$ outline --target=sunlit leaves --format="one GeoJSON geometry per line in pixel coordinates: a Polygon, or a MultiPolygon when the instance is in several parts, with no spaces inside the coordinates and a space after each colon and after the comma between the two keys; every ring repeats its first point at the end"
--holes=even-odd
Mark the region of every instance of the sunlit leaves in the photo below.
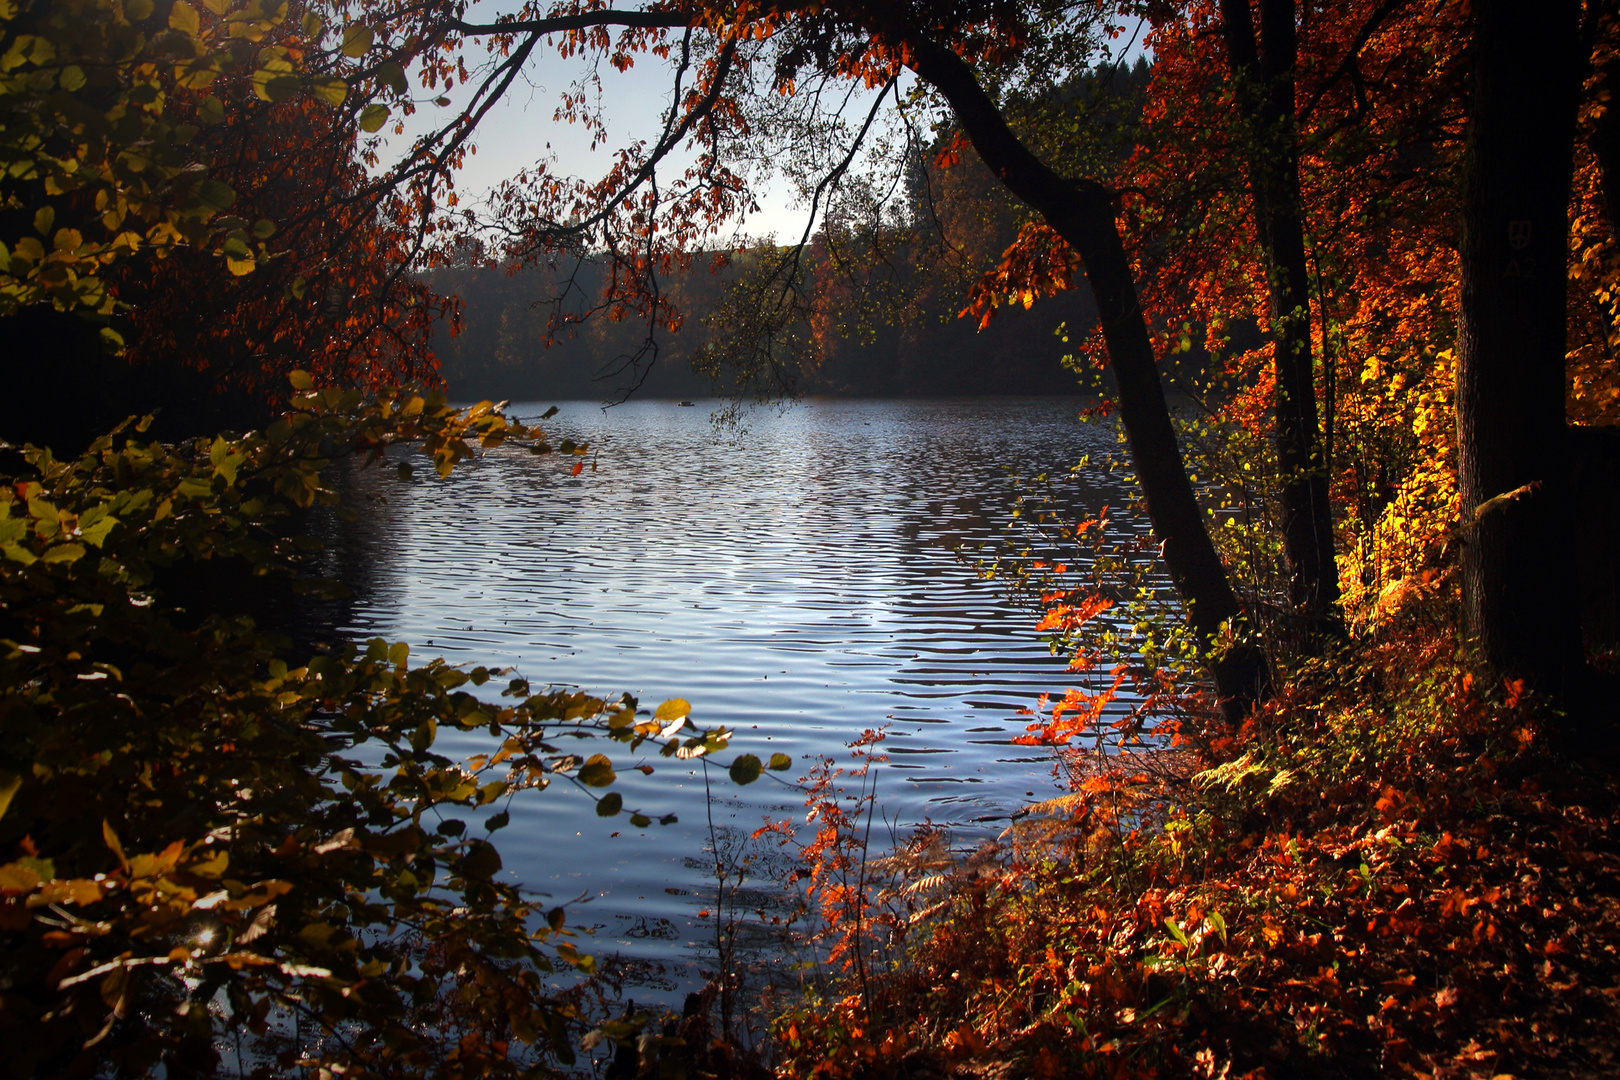
{"type": "Polygon", "coordinates": [[[656,724],[662,725],[657,732],[656,737],[661,740],[670,738],[686,726],[687,719],[691,711],[690,703],[682,699],[671,699],[663,703],[655,710],[653,718],[656,724]]]}
{"type": "Polygon", "coordinates": [[[654,712],[654,719],[662,723],[668,723],[672,721],[684,719],[689,716],[692,710],[690,703],[684,699],[676,698],[661,703],[654,712]]]}
{"type": "MultiPolygon", "coordinates": [[[[107,269],[143,253],[204,249],[216,257],[215,268],[242,277],[265,266],[269,253],[260,243],[245,246],[215,219],[232,205],[236,193],[208,175],[214,146],[198,129],[217,129],[264,106],[297,106],[300,97],[335,106],[351,101],[352,60],[370,48],[376,35],[369,27],[350,26],[337,53],[312,55],[306,45],[323,31],[318,16],[306,16],[298,29],[287,23],[286,0],[182,0],[165,8],[161,32],[145,23],[156,10],[150,0],[48,0],[29,7],[7,6],[0,64],[0,169],[13,180],[35,185],[57,217],[54,231],[36,230],[54,242],[36,247],[23,241],[33,238],[0,232],[0,317],[37,302],[107,316],[119,311],[119,299],[107,280],[107,269]],[[252,88],[252,102],[235,97],[243,80],[252,88]]],[[[385,106],[355,105],[362,131],[377,132],[389,117],[385,106]]],[[[398,94],[405,90],[402,68],[384,70],[381,82],[398,94]]],[[[106,339],[116,349],[122,340],[114,333],[106,339]]],[[[28,207],[30,218],[44,205],[28,207]]]]}

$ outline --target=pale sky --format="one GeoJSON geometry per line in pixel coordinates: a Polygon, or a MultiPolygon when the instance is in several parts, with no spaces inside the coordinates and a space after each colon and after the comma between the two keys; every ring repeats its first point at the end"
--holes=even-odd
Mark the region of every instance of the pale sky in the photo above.
{"type": "MultiPolygon", "coordinates": [[[[659,132],[673,84],[671,67],[656,56],[642,54],[633,68],[622,74],[606,64],[601,65],[602,104],[607,126],[607,141],[593,150],[589,133],[579,126],[556,122],[554,116],[560,95],[587,69],[583,62],[566,62],[538,50],[526,69],[527,85],[520,79],[484,121],[475,142],[477,150],[458,175],[457,186],[462,198],[476,201],[501,181],[545,157],[555,156],[554,172],[595,180],[610,166],[614,151],[635,139],[653,140],[659,132]]],[[[788,185],[778,183],[761,192],[762,214],[749,219],[745,228],[756,237],[773,232],[796,239],[804,227],[805,211],[796,209],[788,185]]],[[[387,140],[401,149],[449,111],[427,103],[406,122],[406,135],[387,140]]],[[[488,18],[515,4],[478,4],[468,15],[469,20],[488,18]]],[[[672,176],[684,170],[686,160],[678,152],[665,167],[672,176]]],[[[466,87],[449,95],[454,107],[471,97],[466,87]]]]}
{"type": "MultiPolygon", "coordinates": [[[[457,186],[463,200],[477,204],[496,184],[544,157],[554,157],[553,172],[596,180],[609,165],[613,151],[632,140],[655,138],[668,105],[673,79],[670,66],[655,56],[642,54],[633,69],[622,74],[606,64],[601,65],[602,104],[608,126],[606,142],[593,151],[585,129],[553,120],[559,96],[587,69],[579,60],[563,62],[552,52],[537,51],[526,70],[527,84],[520,79],[485,120],[475,141],[477,150],[459,175],[457,186]]],[[[805,228],[807,213],[790,182],[780,177],[762,184],[757,191],[762,212],[745,222],[746,231],[755,238],[774,233],[783,242],[797,241],[805,228]]],[[[388,140],[401,148],[448,111],[427,103],[406,124],[406,135],[388,140]]],[[[519,7],[513,0],[486,0],[469,8],[468,20],[490,20],[503,11],[519,7]]],[[[871,90],[854,97],[850,111],[856,124],[870,106],[871,90]]],[[[1134,34],[1120,42],[1127,62],[1143,52],[1134,34]]],[[[666,166],[672,176],[685,168],[679,153],[666,166]]],[[[464,88],[449,95],[454,106],[471,96],[464,88]]]]}

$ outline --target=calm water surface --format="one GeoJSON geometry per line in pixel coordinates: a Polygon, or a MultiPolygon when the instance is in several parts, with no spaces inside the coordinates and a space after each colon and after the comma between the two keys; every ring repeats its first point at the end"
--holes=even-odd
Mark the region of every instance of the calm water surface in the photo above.
{"type": "MultiPolygon", "coordinates": [[[[990,401],[818,401],[750,417],[746,434],[718,438],[708,416],[714,403],[633,402],[608,411],[576,402],[547,424],[548,434],[589,440],[597,468],[572,479],[554,458],[498,450],[442,483],[425,468],[404,483],[389,469],[366,470],[349,481],[373,508],[343,544],[356,596],[344,634],[409,641],[418,657],[440,654],[455,663],[513,666],[534,684],[571,684],[605,696],[629,691],[649,707],[676,695],[693,702],[696,723],[735,728],[732,753],[790,753],[799,773],[870,726],[890,725],[877,796],[889,819],[946,823],[964,839],[998,830],[1015,808],[1054,790],[1049,757],[1011,742],[1027,722],[1017,711],[1065,684],[1065,666],[1032,631],[1033,616],[1008,604],[997,583],[980,580],[956,549],[1005,537],[1016,490],[1010,474],[1062,473],[1084,456],[1112,449],[1111,429],[1075,419],[1078,400],[1007,399],[990,401]]],[[[709,811],[719,826],[750,832],[767,816],[803,816],[793,790],[768,780],[738,789],[716,771],[712,805],[706,805],[702,772],[652,752],[652,777],[619,770],[626,805],[680,816],[677,825],[637,830],[621,817],[598,819],[589,800],[563,784],[516,799],[500,841],[508,874],[569,904],[570,922],[594,929],[586,947],[669,965],[677,981],[703,931],[709,811]]],[[[440,733],[443,753],[488,751],[487,734],[440,733]]],[[[1122,505],[1123,495],[1099,475],[1082,500],[1122,505]]],[[[513,414],[534,420],[545,407],[519,404],[513,414]]]]}

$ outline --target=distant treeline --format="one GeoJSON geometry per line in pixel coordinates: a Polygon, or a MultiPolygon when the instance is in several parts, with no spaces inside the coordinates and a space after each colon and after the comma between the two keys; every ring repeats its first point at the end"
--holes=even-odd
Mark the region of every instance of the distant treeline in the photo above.
{"type": "MultiPolygon", "coordinates": [[[[862,198],[856,183],[845,201],[827,207],[816,234],[797,259],[790,333],[797,343],[775,362],[799,393],[853,396],[957,396],[1075,394],[1101,391],[1105,375],[1087,363],[1063,364],[1097,324],[1096,308],[1081,274],[1073,287],[1032,305],[1009,298],[981,330],[980,317],[960,317],[975,283],[995,272],[1031,217],[950,128],[908,160],[900,205],[862,198]]],[[[608,398],[619,394],[642,374],[630,364],[648,341],[645,321],[598,312],[568,333],[548,336],[548,320],[557,309],[577,314],[604,294],[605,262],[588,260],[547,269],[493,266],[481,251],[469,250],[459,264],[437,270],[424,281],[432,291],[459,296],[464,306],[460,335],[437,334],[434,346],[453,397],[523,400],[608,398]]],[[[705,366],[735,376],[736,337],[754,332],[748,325],[722,325],[727,317],[742,324],[786,294],[773,286],[754,299],[740,288],[786,250],[763,245],[718,261],[697,257],[689,269],[662,276],[656,288],[684,318],[679,331],[659,330],[656,358],[637,396],[690,398],[728,391],[692,367],[694,354],[713,343],[732,357],[705,366]]],[[[1152,69],[1140,58],[1135,65],[1082,75],[1052,91],[1115,137],[1086,143],[1085,154],[1118,160],[1130,153],[1129,122],[1136,117],[1152,69]]],[[[1202,363],[1204,350],[1195,343],[1175,364],[1202,363]]]]}
{"type": "MultiPolygon", "coordinates": [[[[1060,363],[1070,349],[1059,334],[1063,325],[1080,333],[1096,320],[1089,293],[1082,288],[1024,310],[1015,308],[980,332],[976,320],[956,318],[960,303],[938,302],[920,312],[903,314],[860,337],[832,340],[820,365],[803,374],[801,390],[808,394],[863,396],[920,396],[1073,394],[1095,387],[1060,363]]],[[[460,296],[464,306],[462,331],[453,339],[441,331],[434,343],[453,397],[523,400],[607,399],[636,378],[624,365],[648,337],[644,322],[614,321],[600,313],[546,346],[549,300],[558,292],[561,275],[532,270],[510,274],[500,268],[465,266],[437,271],[429,280],[431,289],[460,296]]],[[[691,370],[691,353],[707,339],[706,319],[731,275],[725,270],[713,274],[705,262],[667,283],[687,317],[682,329],[657,333],[658,356],[636,396],[690,398],[715,393],[714,381],[691,370]]],[[[586,263],[575,280],[588,295],[598,295],[600,269],[586,263]]]]}

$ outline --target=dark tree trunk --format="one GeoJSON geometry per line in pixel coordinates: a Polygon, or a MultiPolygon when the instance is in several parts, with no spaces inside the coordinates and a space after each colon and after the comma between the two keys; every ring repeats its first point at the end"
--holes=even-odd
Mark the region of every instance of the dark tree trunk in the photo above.
{"type": "Polygon", "coordinates": [[[1342,633],[1332,514],[1315,394],[1304,221],[1301,196],[1295,90],[1297,47],[1294,0],[1260,0],[1261,34],[1257,43],[1249,0],[1221,0],[1224,32],[1239,105],[1249,128],[1245,141],[1251,199],[1258,236],[1266,257],[1276,376],[1276,448],[1282,479],[1284,552],[1290,568],[1290,598],[1296,609],[1309,618],[1314,632],[1342,633]]]}
{"type": "Polygon", "coordinates": [[[1460,496],[1465,517],[1494,496],[1525,488],[1525,495],[1498,503],[1472,527],[1462,558],[1465,625],[1487,663],[1553,694],[1565,692],[1580,663],[1579,631],[1567,556],[1571,542],[1565,413],[1566,257],[1576,109],[1584,59],[1579,48],[1579,0],[1479,0],[1473,43],[1474,63],[1461,261],[1457,396],[1460,496]]]}
{"type": "MultiPolygon", "coordinates": [[[[943,95],[983,161],[1012,193],[1036,211],[1080,255],[1095,299],[1117,386],[1120,414],[1155,535],[1162,543],[1163,557],[1196,634],[1205,645],[1218,639],[1223,625],[1241,623],[1243,612],[1211,540],[1180,454],[1144,316],[1118,230],[1110,193],[1095,182],[1067,180],[1038,160],[1017,138],[965,62],[956,53],[919,37],[911,39],[914,72],[943,95]]],[[[1266,659],[1257,648],[1247,645],[1229,650],[1210,668],[1228,715],[1239,716],[1268,691],[1266,659]]]]}

